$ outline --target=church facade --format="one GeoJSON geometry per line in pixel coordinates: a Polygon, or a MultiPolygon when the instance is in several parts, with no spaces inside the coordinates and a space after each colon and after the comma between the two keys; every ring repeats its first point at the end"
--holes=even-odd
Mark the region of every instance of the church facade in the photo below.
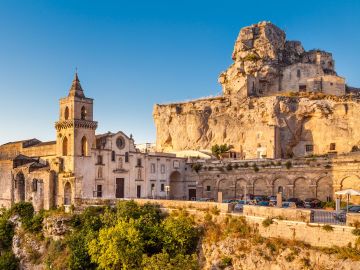
{"type": "Polygon", "coordinates": [[[44,142],[34,139],[8,143],[0,146],[0,206],[9,207],[14,203],[22,201],[31,201],[37,210],[50,208],[63,205],[81,205],[84,200],[88,201],[100,199],[133,198],[167,198],[188,199],[192,192],[184,190],[185,159],[179,158],[172,154],[162,153],[141,152],[134,144],[134,139],[120,131],[115,133],[96,134],[97,123],[93,118],[93,99],[86,97],[82,88],[77,74],[75,74],[68,96],[60,100],[59,120],[55,123],[56,133],[56,141],[44,142]]]}

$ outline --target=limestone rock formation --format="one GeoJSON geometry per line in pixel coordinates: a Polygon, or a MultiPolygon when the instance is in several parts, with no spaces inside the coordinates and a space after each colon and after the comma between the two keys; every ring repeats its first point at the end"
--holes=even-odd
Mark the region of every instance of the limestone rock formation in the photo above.
{"type": "Polygon", "coordinates": [[[228,69],[220,75],[219,80],[223,87],[223,95],[213,98],[201,99],[188,102],[162,105],[155,105],[153,115],[157,131],[157,150],[170,151],[210,149],[214,144],[232,144],[238,157],[246,159],[264,157],[273,158],[292,157],[333,152],[341,153],[350,151],[360,143],[360,134],[357,128],[360,123],[360,104],[356,88],[346,87],[351,90],[352,95],[345,95],[345,82],[343,78],[337,76],[334,67],[334,61],[330,53],[317,50],[306,52],[299,41],[286,41],[285,33],[273,24],[266,22],[262,22],[242,29],[236,41],[232,57],[234,62],[228,69]]]}

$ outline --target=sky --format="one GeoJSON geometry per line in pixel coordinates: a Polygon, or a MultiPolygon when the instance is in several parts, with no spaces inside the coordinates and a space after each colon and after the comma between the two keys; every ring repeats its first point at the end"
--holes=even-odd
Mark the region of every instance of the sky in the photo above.
{"type": "Polygon", "coordinates": [[[360,1],[260,1],[195,1],[163,1],[51,0],[0,0],[0,144],[23,139],[37,138],[43,141],[55,140],[54,124],[59,114],[58,99],[67,96],[76,66],[86,96],[94,99],[94,118],[98,123],[97,133],[123,131],[134,136],[136,143],[155,142],[156,132],[152,117],[153,104],[189,100],[195,98],[217,95],[222,91],[216,77],[232,63],[231,56],[234,43],[241,28],[261,21],[270,21],[286,31],[288,40],[300,40],[306,50],[318,48],[332,52],[338,74],[346,78],[348,85],[360,87],[360,1]]]}

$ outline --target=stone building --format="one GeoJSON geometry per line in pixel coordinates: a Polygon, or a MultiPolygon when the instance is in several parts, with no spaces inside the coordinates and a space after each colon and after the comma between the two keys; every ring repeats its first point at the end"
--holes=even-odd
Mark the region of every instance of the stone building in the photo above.
{"type": "Polygon", "coordinates": [[[262,22],[242,29],[236,41],[232,56],[233,64],[218,77],[224,91],[221,96],[168,104],[158,104],[154,106],[153,114],[157,135],[156,147],[158,151],[177,152],[187,150],[210,150],[214,144],[231,144],[237,157],[242,159],[302,157],[332,153],[347,153],[360,147],[360,135],[358,127],[360,123],[360,107],[359,90],[346,86],[344,78],[338,76],[335,70],[335,62],[330,53],[319,50],[305,51],[299,41],[287,41],[283,31],[269,22],[262,22]]]}
{"type": "Polygon", "coordinates": [[[85,96],[76,73],[68,95],[60,100],[59,120],[55,123],[56,133],[56,141],[44,142],[34,139],[8,143],[0,146],[0,205],[8,207],[18,201],[29,201],[33,203],[36,210],[62,205],[80,205],[86,201],[91,204],[92,200],[100,199],[135,198],[187,198],[187,193],[179,183],[184,181],[185,163],[184,159],[178,158],[173,154],[149,152],[143,153],[136,148],[132,136],[128,136],[122,132],[101,134],[97,135],[95,132],[98,124],[93,118],[93,100],[85,96]]]}
{"type": "MultiPolygon", "coordinates": [[[[350,154],[330,157],[317,157],[287,160],[249,160],[245,161],[230,159],[220,161],[198,160],[188,163],[189,168],[186,172],[187,185],[197,185],[197,196],[201,198],[209,198],[217,200],[220,191],[222,195],[222,199],[244,198],[244,194],[263,195],[270,196],[281,192],[285,198],[296,197],[301,199],[312,198],[317,198],[323,201],[333,200],[335,197],[334,193],[339,190],[351,188],[356,190],[360,190],[360,152],[355,152],[350,154]]],[[[360,198],[355,196],[350,199],[356,203],[360,203],[360,198]]]]}

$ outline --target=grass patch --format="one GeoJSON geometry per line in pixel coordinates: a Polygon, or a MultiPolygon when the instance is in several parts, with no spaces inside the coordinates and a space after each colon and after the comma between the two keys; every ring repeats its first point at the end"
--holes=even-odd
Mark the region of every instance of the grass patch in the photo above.
{"type": "Polygon", "coordinates": [[[269,227],[272,223],[273,225],[273,219],[268,217],[269,218],[267,218],[262,221],[262,225],[265,227],[269,227]]]}

